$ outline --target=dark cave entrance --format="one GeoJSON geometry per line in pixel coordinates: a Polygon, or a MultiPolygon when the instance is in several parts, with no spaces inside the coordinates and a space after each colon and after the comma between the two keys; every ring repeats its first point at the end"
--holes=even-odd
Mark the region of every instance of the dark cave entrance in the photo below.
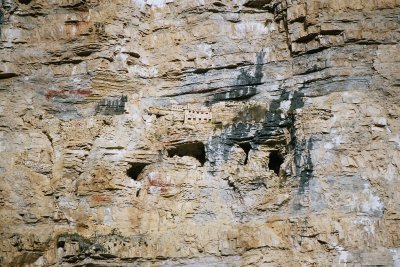
{"type": "Polygon", "coordinates": [[[201,142],[192,142],[190,143],[179,144],[174,147],[167,150],[168,153],[168,157],[178,156],[180,157],[187,156],[196,158],[201,164],[202,167],[206,161],[206,157],[205,148],[204,144],[201,142]]]}
{"type": "Polygon", "coordinates": [[[147,163],[130,163],[130,167],[126,172],[127,175],[134,180],[137,181],[138,177],[143,170],[147,165],[150,165],[147,163]]]}
{"type": "Polygon", "coordinates": [[[279,174],[280,168],[284,161],[284,159],[282,155],[277,151],[271,151],[269,158],[268,168],[271,170],[273,170],[278,176],[279,174]]]}
{"type": "Polygon", "coordinates": [[[31,0],[18,0],[19,3],[27,5],[28,4],[30,4],[31,0]]]}
{"type": "Polygon", "coordinates": [[[251,144],[249,142],[245,142],[243,143],[239,143],[238,145],[243,149],[246,154],[245,161],[244,160],[244,165],[247,165],[248,161],[248,159],[249,153],[252,148],[251,144]]]}

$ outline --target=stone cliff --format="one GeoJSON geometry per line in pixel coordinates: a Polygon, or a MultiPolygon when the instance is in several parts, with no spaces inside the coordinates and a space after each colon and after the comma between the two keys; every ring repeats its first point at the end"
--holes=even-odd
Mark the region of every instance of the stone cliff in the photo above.
{"type": "Polygon", "coordinates": [[[0,0],[0,266],[366,266],[400,266],[400,104],[400,0],[17,0],[0,0]]]}

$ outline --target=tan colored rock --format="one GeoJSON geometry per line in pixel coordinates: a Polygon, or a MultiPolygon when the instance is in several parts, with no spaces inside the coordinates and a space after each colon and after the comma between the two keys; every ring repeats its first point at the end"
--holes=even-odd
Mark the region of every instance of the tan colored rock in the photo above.
{"type": "Polygon", "coordinates": [[[142,0],[90,1],[65,0],[55,1],[2,0],[0,7],[0,266],[267,266],[398,266],[400,262],[400,237],[397,223],[400,217],[400,166],[399,27],[400,2],[395,0],[373,1],[267,0],[213,1],[142,0]]]}

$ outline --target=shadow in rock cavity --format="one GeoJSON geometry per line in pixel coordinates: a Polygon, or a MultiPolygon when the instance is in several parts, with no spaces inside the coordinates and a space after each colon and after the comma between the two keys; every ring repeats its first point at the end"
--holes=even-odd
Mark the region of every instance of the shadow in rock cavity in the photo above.
{"type": "Polygon", "coordinates": [[[244,165],[247,165],[249,156],[249,153],[252,148],[250,143],[248,142],[242,142],[244,143],[239,143],[239,146],[242,148],[246,155],[244,163],[244,165]]]}
{"type": "Polygon", "coordinates": [[[269,170],[273,170],[275,173],[275,174],[279,175],[281,165],[283,164],[284,160],[283,156],[277,151],[273,151],[270,153],[268,167],[269,170]]]}
{"type": "Polygon", "coordinates": [[[149,163],[130,163],[130,166],[126,172],[127,175],[134,180],[137,181],[139,176],[143,170],[149,163]]]}
{"type": "Polygon", "coordinates": [[[168,157],[180,156],[179,157],[187,156],[195,158],[200,162],[201,166],[203,166],[206,161],[206,156],[205,147],[203,143],[201,142],[189,142],[191,143],[186,143],[175,145],[174,147],[167,149],[168,157]]]}

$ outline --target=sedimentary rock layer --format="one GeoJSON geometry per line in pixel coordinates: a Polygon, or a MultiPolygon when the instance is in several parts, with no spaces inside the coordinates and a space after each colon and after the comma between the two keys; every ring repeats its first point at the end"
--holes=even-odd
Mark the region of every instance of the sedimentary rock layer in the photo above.
{"type": "Polygon", "coordinates": [[[84,1],[2,0],[0,9],[0,266],[331,266],[400,265],[400,196],[398,190],[400,183],[400,67],[400,0],[335,1],[331,0],[88,0],[84,1]]]}

